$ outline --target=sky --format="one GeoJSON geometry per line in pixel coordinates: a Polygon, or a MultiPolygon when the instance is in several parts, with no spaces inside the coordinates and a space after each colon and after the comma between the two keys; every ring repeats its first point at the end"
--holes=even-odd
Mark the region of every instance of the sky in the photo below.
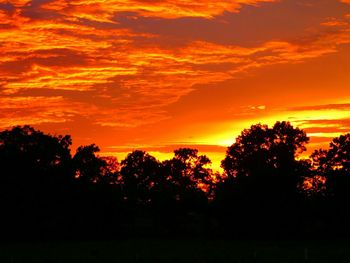
{"type": "Polygon", "coordinates": [[[161,160],[172,157],[172,150],[182,147],[194,147],[213,161],[213,168],[218,169],[227,147],[233,143],[242,130],[258,123],[273,125],[275,121],[289,121],[294,125],[306,130],[311,139],[309,150],[327,146],[332,138],[350,131],[350,0],[176,0],[4,0],[0,0],[0,129],[27,124],[51,134],[71,134],[73,139],[74,147],[95,143],[100,146],[102,155],[115,155],[121,161],[129,151],[144,149],[161,160]]]}

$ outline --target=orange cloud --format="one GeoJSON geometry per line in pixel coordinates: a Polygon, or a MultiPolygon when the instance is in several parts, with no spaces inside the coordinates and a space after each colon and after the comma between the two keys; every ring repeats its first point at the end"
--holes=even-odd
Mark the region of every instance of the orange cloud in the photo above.
{"type": "Polygon", "coordinates": [[[8,98],[2,97],[1,99],[0,124],[0,128],[4,128],[17,125],[25,125],[29,123],[33,125],[44,123],[59,123],[67,121],[71,117],[75,115],[79,111],[75,106],[75,110],[72,105],[68,108],[68,103],[61,97],[31,97],[25,96],[27,97],[6,97],[8,98]]]}
{"type": "Polygon", "coordinates": [[[296,107],[289,109],[292,111],[301,111],[318,110],[350,110],[350,103],[337,103],[339,104],[334,104],[316,105],[310,106],[296,107]]]}
{"type": "MultiPolygon", "coordinates": [[[[0,31],[0,83],[2,87],[0,94],[15,96],[25,91],[31,92],[45,90],[92,92],[93,97],[109,100],[109,107],[87,102],[97,107],[88,116],[94,116],[94,122],[102,126],[131,127],[168,118],[166,111],[161,108],[175,102],[192,91],[196,85],[220,82],[237,77],[253,69],[281,63],[296,63],[337,51],[339,45],[350,42],[349,29],[343,29],[317,35],[296,41],[270,41],[251,47],[218,44],[201,41],[195,41],[172,47],[165,47],[157,43],[159,36],[137,33],[124,29],[97,28],[93,26],[76,24],[62,19],[42,21],[38,20],[28,20],[24,22],[0,31]],[[143,42],[138,41],[142,38],[143,42]]],[[[68,103],[65,107],[70,107],[68,103]]],[[[81,114],[86,114],[84,110],[81,114]]]]}
{"type": "MultiPolygon", "coordinates": [[[[88,124],[100,129],[127,130],[147,126],[152,132],[157,123],[168,123],[166,127],[157,128],[182,135],[171,141],[166,135],[167,144],[179,143],[179,138],[186,144],[192,143],[226,145],[231,143],[235,134],[264,117],[268,123],[294,116],[294,120],[311,132],[315,138],[340,132],[343,126],[323,126],[315,121],[327,118],[337,121],[345,119],[347,105],[329,105],[300,108],[274,109],[265,101],[253,101],[246,104],[244,109],[233,107],[232,112],[241,119],[239,123],[231,120],[219,125],[220,132],[210,135],[205,125],[199,124],[200,131],[196,138],[188,138],[188,130],[172,131],[176,127],[187,127],[194,122],[190,118],[178,123],[171,123],[176,111],[171,112],[168,108],[207,85],[219,87],[226,81],[243,78],[256,70],[281,65],[302,63],[337,52],[350,42],[350,25],[344,16],[320,19],[307,33],[301,32],[293,37],[272,37],[244,44],[240,42],[210,41],[200,37],[185,38],[144,33],[141,25],[134,31],[125,23],[118,22],[118,16],[128,15],[128,19],[136,21],[145,17],[159,21],[192,17],[198,22],[209,22],[239,11],[243,5],[261,5],[266,2],[279,2],[274,0],[198,1],[181,1],[167,0],[163,1],[129,0],[123,1],[55,0],[39,5],[40,1],[0,1],[13,7],[0,9],[0,128],[21,124],[42,124],[53,123],[59,127],[67,126],[83,117],[88,124]]],[[[149,146],[148,150],[167,155],[166,149],[149,146]]],[[[221,152],[216,156],[222,156],[222,149],[202,148],[207,152],[221,152]]],[[[282,92],[276,89],[272,96],[277,96],[282,92]]],[[[232,27],[226,34],[236,34],[232,27]]],[[[206,107],[205,102],[198,107],[206,107]]],[[[191,112],[192,108],[188,107],[187,111],[191,112]]],[[[272,29],[278,25],[270,25],[272,29]]]]}
{"type": "Polygon", "coordinates": [[[14,5],[16,7],[22,7],[27,5],[33,1],[29,0],[0,0],[0,4],[6,4],[8,3],[14,5]]]}
{"type": "Polygon", "coordinates": [[[237,12],[242,5],[256,5],[265,2],[273,2],[276,0],[246,0],[218,1],[212,2],[205,0],[194,1],[186,0],[178,1],[170,0],[153,2],[144,0],[123,0],[125,1],[117,0],[108,1],[100,0],[96,1],[84,0],[76,0],[70,1],[60,0],[56,0],[42,5],[42,8],[55,11],[76,19],[86,19],[103,22],[111,22],[114,15],[121,12],[127,12],[136,13],[142,16],[147,17],[172,18],[187,17],[196,17],[211,18],[221,14],[225,11],[233,12],[237,12]]]}

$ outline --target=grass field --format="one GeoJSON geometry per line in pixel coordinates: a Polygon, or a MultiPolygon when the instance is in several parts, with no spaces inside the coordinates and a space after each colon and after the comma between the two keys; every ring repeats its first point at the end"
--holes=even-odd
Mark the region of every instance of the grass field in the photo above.
{"type": "Polygon", "coordinates": [[[253,262],[271,263],[296,262],[327,262],[331,263],[336,262],[350,263],[350,243],[344,242],[271,242],[251,241],[196,240],[130,239],[130,240],[107,242],[81,242],[18,244],[0,244],[0,262],[3,263],[56,263],[60,262],[64,263],[77,262],[92,263],[121,262],[189,262],[193,263],[216,262],[244,263],[253,262]]]}

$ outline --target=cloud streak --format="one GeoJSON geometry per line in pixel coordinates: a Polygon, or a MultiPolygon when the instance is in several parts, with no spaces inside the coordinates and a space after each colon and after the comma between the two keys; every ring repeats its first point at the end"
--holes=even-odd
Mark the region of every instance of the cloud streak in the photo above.
{"type": "Polygon", "coordinates": [[[135,13],[144,17],[156,17],[170,19],[182,17],[196,17],[211,18],[221,14],[226,11],[231,12],[238,12],[242,5],[257,5],[266,2],[272,2],[276,0],[252,0],[214,1],[201,0],[197,1],[183,0],[179,1],[171,0],[160,1],[124,0],[123,1],[117,0],[106,1],[102,0],[93,1],[85,0],[73,0],[69,1],[61,0],[57,0],[41,5],[43,9],[53,10],[73,19],[85,19],[103,22],[113,22],[113,17],[119,13],[127,12],[130,13],[135,13]]]}

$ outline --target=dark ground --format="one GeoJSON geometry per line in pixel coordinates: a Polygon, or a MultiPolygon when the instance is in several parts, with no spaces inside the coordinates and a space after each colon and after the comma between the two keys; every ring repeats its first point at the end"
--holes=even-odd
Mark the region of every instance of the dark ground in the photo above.
{"type": "Polygon", "coordinates": [[[237,262],[243,263],[254,262],[278,263],[289,262],[326,262],[335,263],[342,262],[346,263],[350,262],[350,241],[339,241],[335,242],[327,241],[308,242],[300,241],[283,242],[271,241],[238,241],[194,239],[190,240],[186,239],[169,240],[165,239],[130,239],[126,240],[103,242],[78,242],[42,243],[0,244],[0,263],[17,263],[21,262],[32,263],[59,263],[82,262],[86,263],[125,262],[179,262],[184,263],[189,262],[193,263],[200,262],[228,262],[232,263],[237,262]]]}

